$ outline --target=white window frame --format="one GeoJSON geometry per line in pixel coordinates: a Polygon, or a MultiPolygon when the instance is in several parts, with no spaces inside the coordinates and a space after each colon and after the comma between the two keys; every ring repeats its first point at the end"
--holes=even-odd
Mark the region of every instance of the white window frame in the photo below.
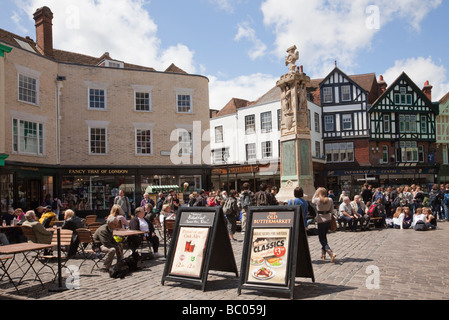
{"type": "Polygon", "coordinates": [[[261,155],[262,159],[268,159],[273,157],[273,146],[272,141],[265,141],[261,143],[261,150],[262,154],[261,155]]]}
{"type": "Polygon", "coordinates": [[[255,114],[250,114],[252,115],[246,115],[244,119],[245,123],[245,134],[249,135],[250,134],[255,134],[256,132],[256,127],[255,114]],[[247,121],[252,118],[252,122],[247,121]]]}
{"type": "Polygon", "coordinates": [[[220,125],[215,127],[215,143],[220,143],[224,142],[223,127],[223,125],[220,125]]]}
{"type": "Polygon", "coordinates": [[[12,147],[13,153],[18,154],[25,155],[40,156],[44,156],[45,136],[45,130],[44,132],[45,127],[43,122],[27,119],[13,118],[12,121],[12,147]],[[25,125],[25,122],[36,126],[37,133],[35,137],[31,137],[35,142],[36,148],[36,152],[30,152],[24,149],[23,145],[24,141],[23,140],[27,137],[22,137],[21,133],[23,130],[22,126],[25,125]],[[16,125],[17,132],[15,135],[15,121],[16,125]]]}
{"type": "Polygon", "coordinates": [[[272,115],[271,111],[265,111],[267,112],[262,112],[260,115],[261,125],[260,123],[262,133],[267,133],[272,131],[272,115]]]}
{"type": "Polygon", "coordinates": [[[40,105],[40,79],[42,72],[39,72],[29,68],[19,65],[16,64],[15,66],[17,70],[17,97],[18,101],[24,103],[33,105],[38,106],[40,105]],[[20,82],[21,84],[20,77],[22,76],[31,79],[35,81],[35,98],[34,96],[35,101],[34,102],[21,99],[20,91],[20,82]]]}
{"type": "Polygon", "coordinates": [[[355,161],[354,144],[353,142],[348,142],[346,143],[333,143],[325,144],[326,161],[329,163],[353,162],[355,161]]]}
{"type": "Polygon", "coordinates": [[[86,122],[88,126],[88,154],[94,156],[103,156],[108,154],[108,129],[109,121],[104,121],[86,120],[86,122]],[[105,131],[104,135],[105,139],[105,151],[104,153],[100,153],[92,152],[91,145],[92,141],[91,137],[93,128],[94,129],[104,129],[105,131]]]}
{"type": "Polygon", "coordinates": [[[153,129],[151,128],[135,128],[135,154],[138,156],[151,156],[154,154],[153,143],[153,129]],[[150,140],[142,143],[149,143],[150,153],[147,153],[139,152],[140,149],[145,149],[149,146],[146,146],[145,148],[141,146],[140,148],[138,145],[138,139],[139,131],[145,131],[150,133],[150,140]]]}
{"type": "Polygon", "coordinates": [[[246,158],[246,162],[247,160],[249,162],[257,159],[257,148],[256,143],[249,143],[245,145],[246,158]]]}
{"type": "Polygon", "coordinates": [[[151,112],[153,111],[152,100],[152,93],[153,87],[151,86],[147,86],[133,85],[132,87],[134,91],[134,111],[139,112],[151,112]],[[138,110],[137,107],[138,106],[137,101],[137,94],[148,94],[149,105],[148,106],[148,110],[138,110]]]}
{"type": "Polygon", "coordinates": [[[124,63],[120,61],[110,60],[106,59],[105,61],[104,59],[105,66],[111,68],[116,68],[123,69],[124,67],[124,63]]]}
{"type": "Polygon", "coordinates": [[[326,103],[332,103],[333,101],[333,88],[331,87],[324,87],[323,90],[323,102],[326,103]]]}
{"type": "Polygon", "coordinates": [[[179,88],[175,88],[176,96],[176,113],[185,114],[193,114],[194,107],[193,100],[194,96],[193,98],[194,91],[193,89],[179,88]],[[179,101],[180,96],[189,96],[190,102],[188,111],[180,111],[180,107],[185,108],[185,106],[181,106],[179,105],[180,99],[179,101]]]}
{"type": "Polygon", "coordinates": [[[335,117],[332,115],[325,115],[324,117],[325,127],[326,128],[324,128],[326,132],[331,132],[335,131],[335,117]],[[329,127],[331,124],[332,128],[330,129],[329,127]],[[332,121],[329,121],[330,120],[332,121]]]}
{"type": "Polygon", "coordinates": [[[87,92],[88,104],[88,110],[102,111],[106,111],[107,109],[107,88],[100,86],[90,85],[88,88],[87,92]],[[103,91],[104,99],[104,107],[99,108],[91,106],[91,99],[90,101],[91,95],[91,90],[96,90],[103,91]]]}
{"type": "Polygon", "coordinates": [[[342,130],[349,131],[349,130],[353,130],[353,123],[352,114],[343,114],[341,118],[342,124],[342,130]],[[346,127],[349,123],[350,127],[346,127]]]}
{"type": "Polygon", "coordinates": [[[183,156],[192,156],[193,154],[193,130],[189,130],[180,128],[178,128],[178,147],[179,145],[178,155],[183,156]],[[186,135],[189,135],[189,141],[185,140],[186,135]]]}
{"type": "Polygon", "coordinates": [[[341,97],[342,101],[348,102],[346,101],[351,101],[351,86],[349,85],[343,85],[345,86],[341,86],[341,97]],[[345,95],[347,95],[347,97],[345,100],[345,95]],[[347,92],[344,91],[347,90],[347,92]]]}

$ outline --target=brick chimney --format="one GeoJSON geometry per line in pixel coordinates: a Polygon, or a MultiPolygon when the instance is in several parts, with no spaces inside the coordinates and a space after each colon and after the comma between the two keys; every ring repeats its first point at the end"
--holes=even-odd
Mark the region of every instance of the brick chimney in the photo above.
{"type": "Polygon", "coordinates": [[[36,36],[37,46],[41,53],[46,56],[53,57],[53,42],[52,27],[53,13],[48,7],[44,6],[44,7],[37,9],[34,15],[35,24],[36,30],[36,36]]]}
{"type": "Polygon", "coordinates": [[[424,94],[428,97],[431,102],[432,100],[432,90],[433,86],[430,85],[429,81],[426,81],[424,85],[424,88],[422,90],[424,94]]]}
{"type": "Polygon", "coordinates": [[[379,76],[379,80],[378,82],[380,90],[380,94],[382,94],[386,91],[387,87],[387,83],[384,80],[383,75],[381,75],[379,76]]]}

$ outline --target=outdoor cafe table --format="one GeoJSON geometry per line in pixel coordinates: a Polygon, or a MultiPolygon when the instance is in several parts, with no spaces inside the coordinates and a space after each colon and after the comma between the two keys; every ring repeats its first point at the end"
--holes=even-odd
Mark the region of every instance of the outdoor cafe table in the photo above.
{"type": "Polygon", "coordinates": [[[115,236],[126,237],[134,235],[141,235],[145,234],[145,232],[137,230],[113,230],[113,235],[115,236]]]}
{"type": "Polygon", "coordinates": [[[41,250],[53,248],[51,244],[42,244],[36,243],[27,242],[21,243],[8,245],[4,246],[0,246],[0,255],[12,255],[9,264],[2,263],[0,267],[4,271],[4,275],[2,277],[5,275],[7,276],[18,292],[17,284],[19,286],[23,279],[30,269],[32,269],[36,277],[43,287],[43,283],[33,265],[36,260],[38,256],[37,254],[30,259],[26,253],[33,251],[37,252],[41,250]],[[23,265],[28,265],[28,267],[16,285],[8,271],[11,266],[13,262],[16,262],[21,270],[23,265]],[[21,266],[16,260],[16,254],[23,254],[25,263],[21,266]]]}

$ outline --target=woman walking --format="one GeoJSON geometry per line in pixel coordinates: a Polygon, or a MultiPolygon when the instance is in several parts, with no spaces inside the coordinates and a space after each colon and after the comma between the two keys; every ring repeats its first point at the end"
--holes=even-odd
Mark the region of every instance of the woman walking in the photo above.
{"type": "Polygon", "coordinates": [[[317,189],[312,199],[312,203],[316,205],[317,215],[318,235],[320,243],[322,246],[322,260],[326,260],[326,253],[328,253],[331,258],[331,262],[335,261],[336,256],[330,248],[328,244],[327,237],[328,230],[330,229],[332,217],[333,207],[333,200],[327,196],[327,190],[322,187],[317,189]]]}

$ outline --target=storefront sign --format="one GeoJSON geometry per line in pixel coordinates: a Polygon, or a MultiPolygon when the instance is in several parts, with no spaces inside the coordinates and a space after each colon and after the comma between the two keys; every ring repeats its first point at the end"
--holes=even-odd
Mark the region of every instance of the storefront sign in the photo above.
{"type": "Polygon", "coordinates": [[[365,175],[377,175],[400,174],[433,174],[437,173],[437,168],[416,168],[404,167],[402,168],[396,168],[374,169],[367,169],[345,170],[337,170],[327,171],[326,174],[328,176],[342,176],[365,175]]]}
{"type": "Polygon", "coordinates": [[[181,207],[178,212],[176,222],[162,279],[162,285],[168,280],[201,284],[204,292],[207,281],[207,277],[209,270],[234,272],[238,278],[238,272],[223,213],[221,207],[181,207]]]}
{"type": "Polygon", "coordinates": [[[128,169],[68,169],[67,174],[70,175],[126,175],[130,174],[130,170],[128,169]]]}
{"type": "Polygon", "coordinates": [[[314,282],[314,276],[302,211],[301,206],[274,206],[272,207],[250,207],[248,211],[248,223],[242,257],[240,284],[238,290],[239,295],[242,289],[253,289],[257,287],[265,290],[289,292],[292,299],[295,281],[295,277],[310,277],[314,282]]]}

